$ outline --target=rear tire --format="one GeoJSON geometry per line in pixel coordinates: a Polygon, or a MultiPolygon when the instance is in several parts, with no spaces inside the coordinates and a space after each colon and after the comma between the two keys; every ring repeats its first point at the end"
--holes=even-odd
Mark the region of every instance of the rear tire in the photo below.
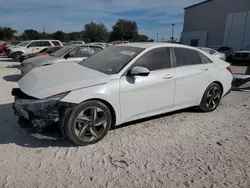
{"type": "Polygon", "coordinates": [[[204,112],[211,112],[213,111],[219,106],[221,98],[223,93],[222,94],[222,89],[217,83],[213,83],[209,85],[204,94],[201,102],[198,108],[204,112]]]}
{"type": "Polygon", "coordinates": [[[110,128],[112,123],[112,117],[111,113],[109,109],[106,105],[101,102],[97,101],[87,101],[78,105],[72,109],[72,111],[66,121],[65,128],[65,132],[67,136],[71,141],[77,145],[82,145],[82,146],[96,143],[103,139],[106,135],[110,128]]]}

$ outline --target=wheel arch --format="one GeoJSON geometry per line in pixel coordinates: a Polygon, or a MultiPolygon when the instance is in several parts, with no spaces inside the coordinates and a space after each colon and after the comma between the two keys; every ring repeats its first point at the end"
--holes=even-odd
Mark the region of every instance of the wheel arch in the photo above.
{"type": "Polygon", "coordinates": [[[15,54],[20,53],[24,54],[24,52],[22,51],[17,51],[12,54],[15,54]]]}
{"type": "Polygon", "coordinates": [[[222,83],[218,81],[215,81],[211,83],[211,84],[215,83],[219,85],[220,86],[222,90],[222,95],[224,93],[224,89],[222,83]]]}

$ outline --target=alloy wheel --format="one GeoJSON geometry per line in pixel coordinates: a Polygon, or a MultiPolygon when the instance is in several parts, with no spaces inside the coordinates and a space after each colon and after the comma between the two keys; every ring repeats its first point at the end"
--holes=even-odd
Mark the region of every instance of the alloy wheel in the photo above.
{"type": "Polygon", "coordinates": [[[103,110],[97,107],[89,107],[80,112],[75,120],[74,125],[74,130],[75,134],[78,138],[80,140],[87,142],[96,140],[103,135],[104,132],[107,125],[107,116],[103,110]]]}
{"type": "Polygon", "coordinates": [[[211,87],[207,93],[206,104],[207,108],[213,110],[211,109],[215,109],[219,104],[221,96],[220,91],[217,87],[211,87]]]}

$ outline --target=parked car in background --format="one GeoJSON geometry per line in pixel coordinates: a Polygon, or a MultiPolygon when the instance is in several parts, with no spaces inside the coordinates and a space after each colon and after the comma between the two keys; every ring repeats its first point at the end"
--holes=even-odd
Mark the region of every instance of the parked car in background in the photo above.
{"type": "Polygon", "coordinates": [[[70,41],[66,44],[69,45],[80,45],[85,44],[84,41],[70,41]]]}
{"type": "Polygon", "coordinates": [[[0,54],[3,54],[5,51],[5,45],[4,44],[0,44],[0,54]]]}
{"type": "Polygon", "coordinates": [[[18,44],[22,42],[20,41],[7,41],[5,44],[6,47],[12,46],[16,46],[18,44]]]}
{"type": "Polygon", "coordinates": [[[248,45],[246,46],[239,51],[236,51],[233,56],[232,61],[232,65],[237,65],[250,66],[250,45],[248,45]]]}
{"type": "Polygon", "coordinates": [[[232,79],[230,64],[210,55],[205,52],[198,49],[183,45],[167,43],[131,43],[110,47],[90,57],[79,64],[71,63],[56,64],[51,66],[35,69],[27,74],[18,82],[19,88],[13,89],[12,94],[16,98],[13,107],[16,114],[23,120],[29,121],[40,131],[45,127],[58,123],[63,136],[66,136],[77,145],[86,145],[95,143],[101,140],[106,135],[110,128],[131,121],[190,107],[199,107],[202,111],[209,112],[214,111],[220,103],[221,98],[227,94],[231,87],[232,79]]]}
{"type": "Polygon", "coordinates": [[[54,46],[52,47],[44,48],[44,49],[37,53],[28,54],[26,55],[22,55],[19,57],[19,61],[21,62],[27,59],[32,58],[38,56],[46,56],[50,55],[50,54],[55,52],[62,48],[64,46],[54,46]]]}
{"type": "Polygon", "coordinates": [[[45,48],[53,46],[63,46],[61,42],[57,40],[32,40],[30,41],[26,41],[26,43],[23,43],[12,48],[11,49],[9,56],[13,58],[15,60],[19,60],[19,57],[22,55],[30,54],[32,53],[36,53],[44,49],[45,48]]]}
{"type": "Polygon", "coordinates": [[[197,48],[206,52],[210,54],[211,55],[215,56],[225,61],[226,61],[226,55],[223,53],[221,53],[213,49],[205,47],[197,47],[197,48]]]}
{"type": "Polygon", "coordinates": [[[52,53],[48,56],[40,56],[31,58],[23,61],[20,68],[22,74],[26,74],[34,68],[51,65],[53,64],[60,63],[70,62],[79,63],[84,60],[96,53],[101,51],[105,48],[102,46],[96,45],[92,45],[84,44],[86,45],[76,46],[65,46],[59,50],[53,53],[52,53]]]}
{"type": "Polygon", "coordinates": [[[112,46],[120,44],[125,44],[130,42],[128,41],[114,41],[107,44],[110,46],[112,46]]]}
{"type": "Polygon", "coordinates": [[[234,53],[233,49],[231,47],[225,46],[213,46],[209,47],[217,51],[225,54],[226,56],[226,60],[227,62],[231,62],[232,61],[232,57],[234,53]]]}
{"type": "Polygon", "coordinates": [[[11,57],[11,54],[10,53],[12,48],[15,48],[21,46],[26,45],[28,41],[25,41],[18,43],[14,45],[14,44],[5,45],[5,52],[7,56],[7,57],[11,57]]]}
{"type": "Polygon", "coordinates": [[[94,43],[90,43],[88,44],[95,45],[100,45],[106,48],[109,47],[108,43],[96,42],[92,42],[94,43]]]}

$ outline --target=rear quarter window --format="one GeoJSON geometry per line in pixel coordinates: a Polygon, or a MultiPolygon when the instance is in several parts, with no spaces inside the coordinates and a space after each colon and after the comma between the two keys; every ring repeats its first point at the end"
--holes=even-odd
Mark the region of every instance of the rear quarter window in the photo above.
{"type": "Polygon", "coordinates": [[[197,51],[197,52],[201,59],[203,65],[204,64],[213,63],[212,60],[211,60],[206,56],[200,52],[197,51]]]}

